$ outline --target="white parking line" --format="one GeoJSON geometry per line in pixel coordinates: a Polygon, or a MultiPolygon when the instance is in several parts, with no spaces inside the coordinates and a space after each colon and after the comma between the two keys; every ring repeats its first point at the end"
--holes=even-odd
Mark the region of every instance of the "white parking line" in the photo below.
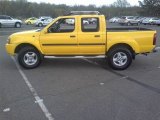
{"type": "Polygon", "coordinates": [[[83,60],[88,62],[89,63],[100,66],[99,64],[90,60],[84,58],[83,60]]]}
{"type": "Polygon", "coordinates": [[[38,94],[31,84],[24,72],[22,71],[19,65],[16,61],[14,57],[12,55],[11,59],[12,58],[17,68],[23,79],[28,87],[30,91],[34,97],[36,101],[36,102],[39,106],[45,115],[48,120],[54,120],[54,118],[53,118],[51,113],[49,111],[45,105],[43,101],[43,99],[41,99],[38,95],[38,94]]]}

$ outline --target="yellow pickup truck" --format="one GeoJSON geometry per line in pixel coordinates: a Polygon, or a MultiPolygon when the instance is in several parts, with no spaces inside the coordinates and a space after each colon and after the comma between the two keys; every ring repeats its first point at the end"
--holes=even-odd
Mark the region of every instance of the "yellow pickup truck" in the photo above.
{"type": "Polygon", "coordinates": [[[32,69],[38,67],[43,59],[44,58],[57,58],[55,57],[62,58],[66,57],[83,58],[105,58],[108,63],[110,67],[116,70],[123,70],[128,68],[137,54],[144,54],[153,52],[155,48],[156,40],[156,31],[148,29],[140,28],[107,28],[105,16],[100,14],[100,13],[95,11],[91,12],[74,11],[67,15],[56,18],[56,19],[42,30],[34,30],[21,32],[13,34],[9,37],[7,42],[6,47],[7,52],[11,55],[17,55],[17,60],[21,66],[27,69],[32,69]]]}

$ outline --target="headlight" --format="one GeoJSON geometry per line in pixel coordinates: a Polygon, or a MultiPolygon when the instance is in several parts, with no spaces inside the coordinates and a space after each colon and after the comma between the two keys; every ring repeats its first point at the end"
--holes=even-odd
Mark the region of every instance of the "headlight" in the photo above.
{"type": "Polygon", "coordinates": [[[9,45],[10,43],[10,39],[11,41],[10,37],[8,37],[7,42],[9,45]]]}

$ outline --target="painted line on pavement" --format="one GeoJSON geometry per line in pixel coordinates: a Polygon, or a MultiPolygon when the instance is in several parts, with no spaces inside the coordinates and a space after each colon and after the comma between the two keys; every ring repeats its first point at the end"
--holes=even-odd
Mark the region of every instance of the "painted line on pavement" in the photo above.
{"type": "Polygon", "coordinates": [[[38,95],[38,94],[35,89],[30,82],[25,74],[21,69],[19,65],[16,61],[14,57],[12,55],[11,59],[12,58],[17,68],[23,79],[28,87],[30,91],[34,97],[36,101],[37,105],[38,104],[42,111],[45,115],[48,120],[54,120],[54,118],[53,118],[51,113],[49,111],[45,105],[43,101],[43,99],[41,99],[38,95]]]}

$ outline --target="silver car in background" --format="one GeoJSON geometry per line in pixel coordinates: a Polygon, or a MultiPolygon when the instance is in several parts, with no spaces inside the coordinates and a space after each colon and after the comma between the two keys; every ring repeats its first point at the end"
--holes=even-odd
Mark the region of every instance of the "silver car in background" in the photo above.
{"type": "Polygon", "coordinates": [[[158,19],[159,21],[159,18],[153,17],[148,17],[142,21],[142,24],[147,25],[154,25],[155,24],[158,19]]]}
{"type": "Polygon", "coordinates": [[[118,23],[121,25],[129,25],[127,26],[134,25],[139,25],[140,24],[138,20],[136,19],[139,17],[131,16],[124,16],[122,17],[118,20],[118,23]]]}
{"type": "Polygon", "coordinates": [[[155,24],[159,26],[160,26],[160,19],[156,21],[155,24]]]}
{"type": "Polygon", "coordinates": [[[112,23],[116,23],[121,19],[118,17],[114,17],[108,20],[110,21],[108,22],[112,23]]]}
{"type": "Polygon", "coordinates": [[[51,23],[54,19],[50,17],[46,16],[48,17],[44,16],[42,17],[41,17],[35,22],[35,26],[41,27],[46,26],[51,23]]]}
{"type": "Polygon", "coordinates": [[[0,15],[0,27],[12,27],[21,28],[22,22],[21,20],[15,19],[9,16],[5,15],[0,15]]]}

